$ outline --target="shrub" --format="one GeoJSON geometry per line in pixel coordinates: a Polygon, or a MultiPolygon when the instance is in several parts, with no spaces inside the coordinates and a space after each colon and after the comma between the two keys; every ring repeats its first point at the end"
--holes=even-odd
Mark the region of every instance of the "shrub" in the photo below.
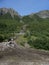
{"type": "Polygon", "coordinates": [[[0,42],[3,42],[5,38],[4,39],[4,35],[0,35],[0,42]]]}

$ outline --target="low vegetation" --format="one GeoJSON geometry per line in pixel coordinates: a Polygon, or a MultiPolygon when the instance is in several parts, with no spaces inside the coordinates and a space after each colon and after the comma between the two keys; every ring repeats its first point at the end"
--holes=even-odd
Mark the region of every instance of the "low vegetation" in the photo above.
{"type": "Polygon", "coordinates": [[[9,39],[10,37],[18,36],[18,38],[16,39],[16,42],[20,43],[23,47],[25,42],[26,43],[27,42],[32,48],[36,48],[36,49],[45,49],[45,50],[49,50],[49,18],[41,18],[36,14],[30,16],[30,15],[24,16],[24,17],[14,16],[14,18],[11,17],[11,15],[8,13],[4,15],[2,15],[2,13],[0,14],[0,42],[4,41],[5,39],[9,39]],[[17,33],[22,33],[21,35],[17,35],[17,33]],[[25,33],[24,35],[22,35],[23,33],[25,33]],[[21,23],[20,21],[22,21],[21,23]],[[23,30],[21,31],[21,30],[23,30]],[[23,32],[22,32],[23,31],[23,32]]]}

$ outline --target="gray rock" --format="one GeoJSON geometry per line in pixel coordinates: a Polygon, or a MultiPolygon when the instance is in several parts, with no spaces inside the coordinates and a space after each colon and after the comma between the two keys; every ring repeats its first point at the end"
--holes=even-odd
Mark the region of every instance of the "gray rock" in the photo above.
{"type": "Polygon", "coordinates": [[[15,11],[11,8],[0,8],[0,15],[3,15],[9,13],[12,17],[17,16],[21,16],[18,14],[19,13],[15,11]]]}

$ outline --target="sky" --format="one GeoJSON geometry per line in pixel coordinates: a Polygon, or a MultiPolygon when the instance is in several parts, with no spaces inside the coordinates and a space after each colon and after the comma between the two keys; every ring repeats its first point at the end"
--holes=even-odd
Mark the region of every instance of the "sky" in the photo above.
{"type": "Polygon", "coordinates": [[[7,8],[12,8],[18,12],[19,14],[23,16],[23,15],[27,15],[33,13],[43,10],[49,10],[49,0],[0,0],[0,8],[4,8],[2,7],[7,8]]]}

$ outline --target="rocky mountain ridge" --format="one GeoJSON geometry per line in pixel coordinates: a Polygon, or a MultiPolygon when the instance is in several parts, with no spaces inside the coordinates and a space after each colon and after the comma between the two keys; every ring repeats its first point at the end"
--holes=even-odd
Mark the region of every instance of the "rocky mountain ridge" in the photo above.
{"type": "Polygon", "coordinates": [[[45,10],[38,12],[37,15],[42,18],[49,18],[49,10],[45,10]]]}
{"type": "Polygon", "coordinates": [[[35,15],[39,16],[41,18],[49,18],[49,10],[44,10],[40,11],[36,13],[32,13],[28,16],[31,17],[35,15]]]}
{"type": "Polygon", "coordinates": [[[4,15],[8,13],[13,17],[16,16],[21,16],[17,13],[19,12],[14,11],[14,9],[10,8],[0,8],[0,15],[4,15]]]}
{"type": "MultiPolygon", "coordinates": [[[[21,17],[22,16],[20,14],[13,9],[11,8],[0,8],[0,15],[4,15],[5,14],[10,13],[10,14],[12,17],[17,16],[19,16],[22,18],[23,16],[21,17]]],[[[29,16],[33,16],[35,14],[42,18],[49,18],[49,10],[41,10],[43,11],[38,11],[40,12],[30,14],[29,16]]],[[[27,16],[27,15],[26,14],[26,16],[27,16]]]]}

